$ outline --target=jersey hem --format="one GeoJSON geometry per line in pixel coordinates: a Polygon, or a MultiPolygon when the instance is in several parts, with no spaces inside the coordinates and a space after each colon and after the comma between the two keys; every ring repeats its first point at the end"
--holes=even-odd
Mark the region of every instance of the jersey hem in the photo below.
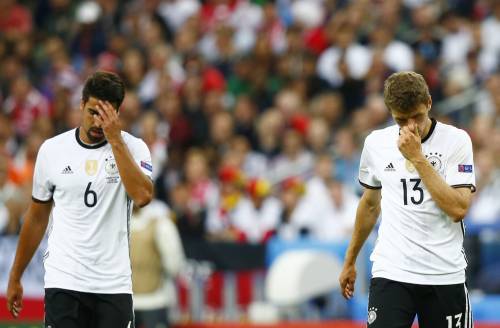
{"type": "Polygon", "coordinates": [[[366,188],[371,189],[378,190],[376,189],[380,189],[383,187],[381,186],[373,186],[366,184],[359,180],[358,180],[361,185],[366,188]]]}
{"type": "Polygon", "coordinates": [[[88,293],[97,294],[130,294],[132,295],[133,293],[131,289],[124,289],[110,290],[112,291],[106,290],[101,290],[91,289],[81,288],[73,286],[68,286],[56,285],[46,284],[43,289],[55,288],[68,290],[72,291],[88,293]]]}
{"type": "Polygon", "coordinates": [[[410,279],[405,279],[399,276],[394,276],[389,274],[381,273],[372,274],[372,278],[382,278],[403,283],[406,283],[422,285],[443,285],[462,284],[466,282],[465,278],[445,280],[446,279],[434,279],[436,277],[424,276],[429,279],[416,279],[408,278],[410,279]]]}

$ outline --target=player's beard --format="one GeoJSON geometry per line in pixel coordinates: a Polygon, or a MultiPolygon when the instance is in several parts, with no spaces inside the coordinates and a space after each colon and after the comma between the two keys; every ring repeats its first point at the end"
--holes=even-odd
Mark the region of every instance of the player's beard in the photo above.
{"type": "Polygon", "coordinates": [[[105,138],[103,131],[101,128],[91,127],[87,132],[87,137],[90,142],[94,144],[94,143],[98,143],[104,140],[105,138]]]}

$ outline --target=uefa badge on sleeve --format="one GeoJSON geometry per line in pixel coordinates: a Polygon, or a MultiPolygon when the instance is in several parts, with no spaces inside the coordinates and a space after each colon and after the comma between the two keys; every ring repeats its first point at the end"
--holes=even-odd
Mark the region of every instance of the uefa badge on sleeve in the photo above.
{"type": "Polygon", "coordinates": [[[152,164],[150,162],[142,161],[140,163],[141,167],[147,170],[148,171],[152,172],[153,170],[152,164]]]}
{"type": "Polygon", "coordinates": [[[473,167],[472,165],[460,164],[458,166],[458,172],[465,173],[472,173],[473,171],[473,167]]]}

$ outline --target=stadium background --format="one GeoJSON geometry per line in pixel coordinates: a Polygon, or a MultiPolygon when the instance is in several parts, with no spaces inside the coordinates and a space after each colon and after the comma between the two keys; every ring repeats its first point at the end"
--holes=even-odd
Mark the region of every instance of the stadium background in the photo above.
{"type": "MultiPolygon", "coordinates": [[[[492,0],[384,0],[275,0],[196,0],[92,1],[51,0],[29,1],[0,0],[0,288],[0,322],[10,320],[4,306],[5,287],[23,212],[29,202],[33,167],[38,148],[43,140],[79,124],[79,99],[84,78],[97,69],[117,72],[124,78],[128,92],[120,113],[124,129],[144,139],[152,152],[157,199],[168,204],[184,245],[189,264],[177,281],[178,305],[173,309],[179,322],[234,322],[249,321],[248,308],[255,300],[264,301],[265,269],[279,253],[288,249],[322,249],[341,259],[352,225],[352,210],[361,191],[356,178],[363,139],[370,131],[392,123],[382,100],[383,80],[394,71],[415,70],[427,79],[433,99],[432,116],[467,130],[473,140],[478,191],[466,222],[468,235],[465,243],[469,261],[468,277],[476,319],[499,326],[500,251],[500,2],[492,0]],[[235,213],[244,200],[272,199],[283,208],[269,224],[241,220],[235,213]],[[285,222],[295,216],[305,218],[305,228],[290,233],[285,222]]],[[[360,260],[359,287],[354,301],[344,303],[335,291],[324,298],[321,306],[316,300],[300,305],[301,319],[324,321],[323,326],[343,327],[365,318],[370,246],[376,238],[374,233],[360,260]]],[[[41,255],[37,254],[25,277],[29,301],[23,316],[33,323],[43,314],[40,299],[43,278],[41,255]]]]}

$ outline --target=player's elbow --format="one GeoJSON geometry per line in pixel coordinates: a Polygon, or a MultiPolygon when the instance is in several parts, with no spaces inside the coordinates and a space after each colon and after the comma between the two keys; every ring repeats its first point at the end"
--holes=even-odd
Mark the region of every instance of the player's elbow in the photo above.
{"type": "Polygon", "coordinates": [[[144,187],[133,199],[135,204],[139,207],[143,207],[150,203],[153,198],[153,187],[152,183],[144,187]]]}
{"type": "Polygon", "coordinates": [[[453,221],[454,222],[456,223],[461,221],[465,218],[467,213],[467,209],[459,208],[456,209],[452,212],[454,213],[450,213],[451,215],[450,216],[453,221]]]}
{"type": "Polygon", "coordinates": [[[140,197],[136,197],[138,198],[134,199],[134,203],[139,207],[141,208],[149,204],[151,201],[153,197],[152,196],[152,192],[151,194],[143,195],[140,197]]]}

